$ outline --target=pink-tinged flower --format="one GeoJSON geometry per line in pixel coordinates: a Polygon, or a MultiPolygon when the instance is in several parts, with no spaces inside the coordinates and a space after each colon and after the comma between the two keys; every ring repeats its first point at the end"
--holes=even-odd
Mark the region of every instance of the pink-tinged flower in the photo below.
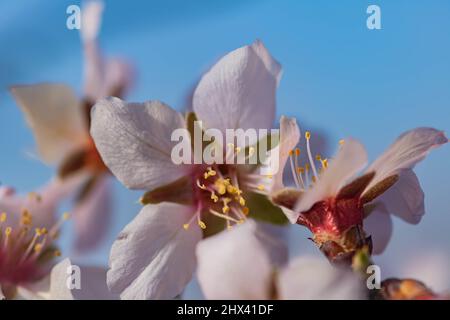
{"type": "Polygon", "coordinates": [[[110,95],[121,96],[129,86],[131,81],[131,67],[120,59],[107,59],[103,57],[97,44],[97,36],[100,25],[103,6],[102,2],[96,1],[88,1],[82,11],[82,20],[81,37],[83,41],[85,60],[85,75],[84,96],[82,100],[78,98],[69,86],[58,83],[45,83],[30,85],[15,86],[11,88],[12,94],[25,115],[26,119],[34,134],[39,156],[46,164],[56,165],[58,169],[58,176],[78,189],[78,194],[73,212],[77,234],[75,246],[79,250],[87,249],[95,245],[102,239],[109,221],[109,171],[104,164],[97,150],[89,133],[90,119],[90,110],[97,99],[110,95]],[[87,175],[86,179],[80,179],[79,175],[87,175]],[[81,182],[74,185],[73,178],[81,182]]]}
{"type": "Polygon", "coordinates": [[[287,263],[287,249],[284,243],[274,236],[271,231],[272,226],[258,223],[250,219],[248,222],[235,228],[229,232],[225,232],[209,238],[200,243],[197,248],[197,255],[198,265],[197,276],[203,293],[207,299],[242,299],[246,300],[285,299],[305,300],[314,299],[361,299],[365,298],[363,283],[359,277],[351,272],[331,265],[324,259],[306,256],[297,258],[287,263]]]}
{"type": "MultiPolygon", "coordinates": [[[[140,200],[146,205],[137,216],[119,235],[111,250],[108,283],[112,292],[120,293],[123,299],[172,298],[180,294],[190,279],[195,268],[195,247],[202,238],[202,228],[207,230],[216,224],[208,222],[214,218],[230,226],[243,222],[249,212],[247,196],[264,188],[261,178],[251,166],[228,164],[175,164],[171,158],[171,152],[177,143],[171,140],[172,133],[178,128],[187,128],[191,133],[192,113],[185,119],[183,115],[157,100],[143,103],[128,103],[116,98],[108,98],[97,103],[93,109],[91,132],[97,147],[106,165],[127,188],[149,190],[140,200]]],[[[201,78],[193,97],[193,109],[197,119],[203,121],[204,128],[219,129],[225,138],[225,129],[268,129],[272,127],[275,110],[275,94],[282,68],[270,55],[261,42],[257,41],[251,45],[240,48],[226,55],[201,78]]],[[[224,157],[234,157],[252,143],[247,141],[247,145],[218,146],[225,150],[224,157]]]]}
{"type": "Polygon", "coordinates": [[[284,207],[284,211],[291,222],[306,226],[313,232],[313,240],[330,259],[343,259],[352,255],[355,250],[365,245],[372,247],[375,254],[382,252],[388,243],[392,230],[391,213],[410,223],[417,224],[424,213],[424,195],[417,177],[412,170],[417,163],[425,158],[429,151],[448,142],[443,132],[432,128],[418,128],[402,134],[373,164],[368,167],[363,175],[355,179],[355,175],[366,166],[367,156],[364,147],[358,142],[352,139],[342,140],[339,152],[332,161],[312,154],[309,143],[311,136],[309,132],[306,133],[306,163],[303,167],[299,163],[300,149],[294,149],[294,141],[282,149],[291,148],[290,155],[291,168],[297,187],[296,189],[282,189],[272,195],[273,200],[284,207]]]}
{"type": "Polygon", "coordinates": [[[37,282],[47,275],[51,268],[53,259],[60,254],[54,245],[54,241],[58,236],[62,222],[67,216],[58,221],[54,221],[54,210],[56,203],[55,194],[58,192],[53,184],[45,188],[39,193],[32,193],[25,197],[17,197],[11,188],[2,188],[0,199],[0,284],[4,296],[14,295],[18,286],[25,286],[37,282]]]}

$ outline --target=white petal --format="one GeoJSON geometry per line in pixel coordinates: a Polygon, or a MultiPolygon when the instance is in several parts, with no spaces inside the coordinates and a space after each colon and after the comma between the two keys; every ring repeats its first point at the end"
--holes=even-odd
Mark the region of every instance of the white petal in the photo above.
{"type": "Polygon", "coordinates": [[[248,220],[247,222],[234,228],[230,231],[226,231],[200,242],[197,248],[197,255],[198,265],[197,276],[204,295],[209,299],[270,299],[273,287],[273,280],[275,268],[287,260],[287,249],[283,243],[267,230],[268,225],[258,224],[252,220],[248,220]]]}
{"type": "Polygon", "coordinates": [[[97,38],[100,28],[103,9],[104,7],[102,1],[88,1],[83,5],[81,27],[81,37],[83,42],[84,52],[84,58],[85,62],[84,67],[84,95],[89,99],[93,101],[105,97],[101,95],[104,84],[104,80],[105,68],[104,61],[97,43],[97,38]]]}
{"type": "Polygon", "coordinates": [[[296,204],[295,209],[296,212],[304,212],[310,209],[315,203],[337,195],[338,191],[344,186],[346,182],[364,168],[367,163],[367,154],[362,144],[355,140],[351,139],[346,139],[344,144],[340,149],[335,158],[331,160],[328,167],[320,177],[320,179],[312,188],[307,190],[296,204]]]}
{"type": "MultiPolygon", "coordinates": [[[[262,42],[257,41],[251,45],[242,47],[229,53],[221,59],[203,76],[194,93],[193,102],[193,108],[200,120],[204,121],[204,127],[218,129],[225,133],[225,129],[234,129],[238,128],[247,129],[251,128],[258,129],[264,128],[268,129],[272,127],[275,114],[275,98],[276,90],[281,74],[281,66],[272,58],[262,42]]],[[[250,141],[251,145],[257,141],[250,141]]]]}
{"type": "Polygon", "coordinates": [[[25,209],[33,215],[33,226],[42,228],[43,227],[48,228],[54,224],[56,211],[60,202],[64,200],[73,189],[69,184],[64,182],[57,178],[55,178],[35,192],[25,195],[17,195],[11,188],[3,187],[0,197],[0,212],[4,212],[7,213],[8,222],[11,226],[18,225],[22,213],[25,209]]]}
{"type": "Polygon", "coordinates": [[[411,170],[403,170],[400,175],[398,181],[389,189],[385,193],[379,197],[379,201],[383,202],[386,207],[388,212],[397,216],[409,223],[415,224],[419,223],[425,212],[424,197],[424,193],[421,187],[418,179],[415,173],[411,170]]]}
{"type": "Polygon", "coordinates": [[[384,251],[388,244],[391,238],[393,229],[393,225],[391,217],[385,207],[383,203],[375,203],[375,207],[368,217],[364,221],[364,229],[367,235],[372,237],[373,254],[380,254],[384,251]]]}
{"type": "Polygon", "coordinates": [[[180,128],[184,128],[185,124],[182,115],[161,102],[153,101],[142,103],[127,103],[117,98],[111,98],[99,100],[92,110],[92,118],[91,133],[104,162],[119,180],[128,188],[150,190],[174,181],[186,174],[186,166],[175,165],[171,159],[171,151],[176,142],[170,141],[173,130],[180,128]]]}
{"type": "Polygon", "coordinates": [[[376,171],[376,175],[372,181],[367,187],[366,190],[368,190],[377,183],[388,177],[399,173],[404,170],[413,168],[420,161],[424,159],[431,150],[439,146],[448,142],[448,141],[443,132],[432,128],[419,128],[403,133],[366,171],[368,172],[376,171]]]}
{"type": "Polygon", "coordinates": [[[277,172],[274,172],[273,180],[272,193],[280,190],[283,186],[283,174],[286,164],[289,159],[289,152],[295,148],[298,143],[300,139],[300,130],[298,126],[295,118],[290,118],[282,116],[280,120],[280,141],[278,146],[269,152],[271,157],[275,156],[279,157],[279,167],[277,172]]]}
{"type": "Polygon", "coordinates": [[[94,248],[105,236],[111,221],[111,203],[112,199],[111,188],[111,180],[108,174],[96,179],[93,189],[92,189],[81,202],[77,204],[72,213],[74,219],[76,238],[75,247],[78,252],[82,252],[86,250],[94,248]]]}
{"type": "Polygon", "coordinates": [[[82,107],[78,99],[70,88],[62,84],[55,84],[43,83],[41,84],[11,87],[11,91],[16,101],[24,113],[28,124],[33,131],[40,157],[47,163],[56,163],[60,161],[70,152],[80,145],[87,136],[87,129],[85,125],[82,107]]]}
{"type": "Polygon", "coordinates": [[[278,291],[280,299],[293,300],[313,300],[317,299],[326,300],[347,299],[352,300],[364,298],[362,285],[358,276],[349,271],[331,266],[326,260],[315,257],[309,257],[305,256],[294,260],[284,269],[280,273],[278,279],[278,291]]]}
{"type": "Polygon", "coordinates": [[[73,300],[74,298],[72,291],[68,285],[69,276],[70,268],[72,264],[70,260],[66,258],[53,267],[50,276],[50,288],[47,295],[43,294],[49,299],[56,300],[73,300]]]}
{"type": "Polygon", "coordinates": [[[119,235],[112,247],[110,255],[110,269],[107,275],[108,286],[113,293],[120,293],[121,299],[170,299],[180,294],[191,278],[195,267],[195,248],[202,236],[201,229],[193,222],[188,230],[183,229],[183,224],[189,221],[193,214],[191,207],[168,203],[164,203],[157,205],[146,205],[138,215],[119,235]]]}

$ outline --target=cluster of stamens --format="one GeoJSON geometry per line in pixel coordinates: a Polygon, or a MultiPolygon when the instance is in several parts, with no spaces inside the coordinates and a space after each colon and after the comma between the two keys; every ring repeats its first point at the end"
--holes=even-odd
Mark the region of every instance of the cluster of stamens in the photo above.
{"type": "Polygon", "coordinates": [[[0,213],[0,283],[16,284],[36,280],[43,276],[48,271],[45,267],[52,257],[60,256],[60,251],[54,248],[53,244],[54,240],[58,238],[60,229],[64,221],[69,219],[69,214],[66,214],[49,229],[43,227],[33,228],[33,216],[28,210],[24,209],[18,221],[13,217],[9,218],[6,212],[0,213]]]}
{"type": "MultiPolygon", "coordinates": [[[[207,212],[226,221],[228,230],[234,225],[243,223],[249,213],[249,209],[246,205],[246,201],[243,196],[243,192],[239,186],[237,174],[233,165],[219,165],[215,164],[208,167],[195,179],[197,200],[197,211],[190,221],[182,225],[186,231],[195,219],[201,229],[206,229],[206,224],[202,219],[202,213],[207,212]],[[224,170],[227,173],[223,174],[224,170]]],[[[244,150],[229,143],[226,158],[228,164],[231,157],[236,157],[244,150]]],[[[248,153],[245,158],[246,159],[254,155],[254,148],[249,148],[248,153]]]]}
{"type": "MultiPolygon", "coordinates": [[[[307,159],[303,166],[300,163],[301,148],[297,148],[289,151],[289,155],[291,171],[295,183],[297,188],[301,190],[305,190],[313,186],[313,184],[319,181],[321,175],[328,167],[328,159],[324,158],[320,155],[313,156],[310,144],[311,134],[308,130],[305,134],[307,159]]],[[[340,146],[344,144],[344,140],[340,140],[339,142],[340,146]]]]}

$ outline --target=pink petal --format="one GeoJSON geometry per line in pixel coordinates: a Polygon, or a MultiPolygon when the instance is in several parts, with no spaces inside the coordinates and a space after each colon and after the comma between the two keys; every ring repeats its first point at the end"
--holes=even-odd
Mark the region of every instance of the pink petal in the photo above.
{"type": "Polygon", "coordinates": [[[368,217],[364,221],[364,229],[367,235],[372,237],[373,254],[381,254],[386,248],[392,235],[393,227],[392,219],[383,203],[375,203],[375,207],[368,217]]]}
{"type": "Polygon", "coordinates": [[[111,190],[111,179],[106,175],[97,179],[93,188],[93,189],[81,202],[77,204],[73,212],[76,238],[75,241],[75,248],[77,251],[82,252],[94,248],[105,236],[111,221],[111,203],[112,199],[111,190]]]}
{"type": "Polygon", "coordinates": [[[377,172],[371,183],[367,186],[366,190],[368,190],[377,183],[390,176],[398,174],[407,169],[413,169],[416,164],[424,159],[431,150],[448,142],[448,140],[442,131],[437,130],[433,128],[417,128],[403,133],[367,170],[367,172],[377,172]]]}

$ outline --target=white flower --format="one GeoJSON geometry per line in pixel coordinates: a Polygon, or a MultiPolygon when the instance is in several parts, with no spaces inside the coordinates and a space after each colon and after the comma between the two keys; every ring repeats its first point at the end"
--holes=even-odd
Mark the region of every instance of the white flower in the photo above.
{"type": "Polygon", "coordinates": [[[198,279],[203,293],[207,299],[293,299],[297,300],[320,299],[364,299],[364,293],[361,278],[349,271],[331,266],[327,261],[316,257],[299,257],[287,263],[287,249],[281,241],[272,235],[270,229],[274,226],[259,224],[252,220],[230,231],[216,235],[202,242],[197,248],[198,270],[198,279]]]}
{"type": "Polygon", "coordinates": [[[340,149],[334,159],[330,160],[318,156],[313,157],[309,144],[310,132],[306,133],[306,152],[307,162],[304,167],[298,164],[299,149],[292,150],[290,154],[292,171],[297,185],[297,191],[282,190],[273,196],[275,202],[288,204],[284,210],[291,222],[307,226],[314,233],[314,241],[320,245],[322,249],[333,251],[328,253],[333,255],[343,253],[335,247],[349,246],[347,235],[360,244],[370,244],[370,239],[364,239],[365,232],[361,229],[364,219],[364,230],[372,237],[374,254],[381,253],[388,243],[392,230],[391,213],[410,223],[417,224],[424,213],[424,195],[413,169],[418,162],[424,159],[431,150],[448,142],[443,132],[432,128],[418,128],[404,133],[371,165],[366,169],[365,174],[355,179],[355,175],[367,165],[366,151],[360,143],[352,139],[342,140],[340,149]]]}
{"type": "Polygon", "coordinates": [[[131,67],[120,59],[107,59],[103,57],[97,44],[97,37],[100,26],[103,3],[99,1],[87,1],[82,10],[82,22],[81,35],[83,42],[85,61],[84,97],[80,100],[69,86],[58,83],[42,83],[38,84],[13,86],[11,91],[15,99],[25,115],[26,119],[34,134],[39,156],[46,163],[58,166],[58,174],[61,179],[79,190],[79,195],[76,200],[76,206],[73,212],[77,236],[75,245],[77,249],[82,250],[87,249],[97,244],[102,238],[107,228],[109,219],[109,199],[110,195],[109,178],[109,173],[102,161],[89,134],[90,118],[90,109],[97,99],[111,95],[121,96],[129,86],[131,81],[131,67]],[[80,177],[87,175],[84,179],[80,177]],[[74,183],[74,179],[79,183],[74,183]]]}
{"type": "MultiPolygon", "coordinates": [[[[112,292],[120,293],[123,299],[172,298],[180,294],[191,277],[195,267],[194,251],[197,243],[202,239],[202,230],[210,226],[208,219],[213,216],[223,218],[229,226],[243,221],[248,213],[246,206],[246,191],[257,191],[263,188],[259,176],[237,165],[175,165],[171,158],[171,151],[175,144],[171,139],[172,132],[176,129],[188,127],[183,115],[160,102],[128,103],[116,98],[108,98],[98,102],[93,109],[91,132],[97,147],[106,165],[127,188],[149,190],[143,198],[143,203],[160,203],[145,206],[133,222],[121,232],[111,251],[108,283],[112,292]]],[[[193,109],[197,118],[203,122],[205,128],[225,129],[272,128],[275,110],[275,92],[280,78],[281,68],[260,41],[251,45],[240,48],[226,55],[201,79],[195,91],[193,99],[193,109]]],[[[245,148],[245,146],[232,146],[231,157],[245,148]]]]}

